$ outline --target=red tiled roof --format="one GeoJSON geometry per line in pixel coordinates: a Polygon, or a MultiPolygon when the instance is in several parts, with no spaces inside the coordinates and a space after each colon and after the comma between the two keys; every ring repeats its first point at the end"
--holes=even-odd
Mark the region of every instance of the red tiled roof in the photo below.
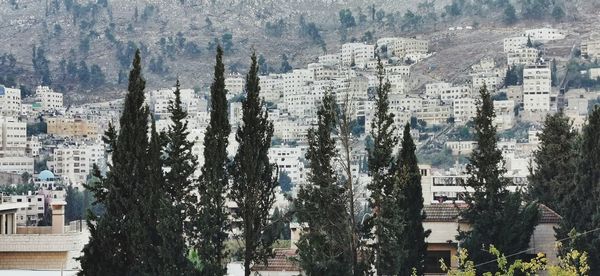
{"type": "MultiPolygon", "coordinates": [[[[459,217],[459,210],[467,208],[467,205],[463,203],[462,204],[442,203],[435,203],[437,204],[425,205],[424,210],[426,214],[425,222],[451,222],[456,221],[459,217]]],[[[539,209],[541,213],[539,223],[558,223],[563,218],[553,210],[543,204],[539,204],[539,209]]]]}
{"type": "Polygon", "coordinates": [[[267,259],[267,264],[256,264],[252,267],[252,271],[292,271],[290,272],[300,271],[300,269],[297,265],[291,258],[296,256],[296,250],[292,249],[274,249],[275,257],[267,259]]]}

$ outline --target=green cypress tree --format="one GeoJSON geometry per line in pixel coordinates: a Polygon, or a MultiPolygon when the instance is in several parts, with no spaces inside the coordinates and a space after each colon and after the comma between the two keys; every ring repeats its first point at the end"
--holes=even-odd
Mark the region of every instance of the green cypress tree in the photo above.
{"type": "Polygon", "coordinates": [[[109,143],[112,153],[112,164],[102,187],[104,191],[94,195],[98,202],[103,204],[106,210],[104,215],[96,220],[96,226],[90,229],[91,237],[89,243],[84,247],[81,259],[81,268],[80,275],[110,275],[134,273],[147,264],[140,258],[139,245],[134,244],[141,231],[140,227],[145,227],[140,210],[144,208],[139,195],[139,189],[145,185],[147,171],[146,158],[148,143],[148,122],[149,112],[144,103],[145,80],[141,76],[141,59],[139,49],[134,56],[133,67],[130,73],[128,91],[120,121],[120,128],[117,135],[113,132],[107,133],[109,143]]]}
{"type": "Polygon", "coordinates": [[[183,209],[183,204],[192,187],[192,177],[198,163],[196,156],[192,153],[193,143],[187,139],[189,134],[187,118],[188,114],[182,106],[180,87],[179,79],[177,80],[174,93],[175,98],[169,102],[168,110],[171,115],[170,119],[171,123],[166,134],[166,142],[164,164],[169,170],[165,175],[167,191],[176,205],[183,209]]]}
{"type": "Polygon", "coordinates": [[[410,133],[411,126],[407,123],[404,129],[397,168],[398,189],[400,190],[401,196],[397,197],[398,214],[403,215],[403,230],[398,238],[400,242],[400,252],[404,252],[397,265],[400,270],[395,272],[399,275],[410,275],[414,268],[417,275],[423,275],[424,271],[424,260],[426,255],[427,245],[425,240],[429,235],[431,231],[423,229],[423,221],[426,217],[423,207],[423,198],[421,182],[421,176],[415,151],[416,147],[410,133]]]}
{"type": "Polygon", "coordinates": [[[577,133],[572,129],[572,125],[568,117],[567,118],[562,111],[555,114],[547,116],[544,123],[543,132],[539,134],[540,144],[533,156],[533,161],[535,165],[530,170],[528,193],[531,199],[536,200],[561,214],[565,211],[561,204],[565,198],[571,191],[570,183],[575,176],[576,167],[575,162],[576,153],[575,148],[577,133]]]}
{"type": "Polygon", "coordinates": [[[346,212],[346,187],[343,182],[338,180],[334,166],[334,160],[337,156],[336,143],[333,132],[336,127],[336,106],[334,97],[327,92],[317,114],[318,127],[308,130],[308,146],[306,158],[309,162],[308,184],[300,187],[297,198],[294,203],[298,220],[303,227],[303,232],[297,244],[299,264],[307,275],[352,275],[352,254],[350,246],[351,242],[346,230],[349,223],[346,212]]]}
{"type": "Polygon", "coordinates": [[[187,118],[188,114],[185,110],[182,105],[179,80],[177,80],[174,93],[175,98],[169,102],[168,110],[171,115],[170,117],[171,123],[166,134],[162,135],[165,144],[164,153],[164,165],[169,169],[164,178],[164,187],[160,189],[165,191],[167,200],[161,204],[165,212],[162,220],[170,222],[169,228],[161,230],[173,239],[172,243],[164,245],[162,257],[172,257],[167,263],[169,269],[167,274],[180,274],[188,272],[191,266],[186,257],[187,251],[184,232],[188,238],[192,236],[190,232],[185,233],[184,222],[187,217],[191,215],[188,209],[193,207],[195,202],[191,192],[194,187],[192,185],[192,177],[197,165],[197,158],[192,152],[193,142],[186,140],[189,134],[187,118]]]}
{"type": "Polygon", "coordinates": [[[211,104],[210,123],[206,131],[204,139],[204,158],[205,162],[202,168],[202,174],[198,182],[198,203],[195,210],[197,214],[191,217],[193,224],[193,245],[196,250],[203,265],[201,275],[226,275],[225,259],[226,254],[224,243],[228,236],[226,232],[228,228],[228,216],[225,205],[225,195],[227,191],[229,175],[226,167],[229,162],[227,151],[228,137],[231,131],[228,119],[224,71],[222,59],[223,52],[220,44],[217,49],[214,77],[211,87],[211,104]]]}
{"type": "Polygon", "coordinates": [[[268,114],[264,105],[264,101],[260,99],[260,90],[256,54],[252,53],[250,70],[246,77],[245,91],[247,96],[242,102],[243,113],[242,117],[243,123],[237,130],[236,140],[239,144],[238,150],[230,167],[230,171],[233,181],[229,196],[237,205],[238,210],[234,216],[242,221],[240,228],[243,241],[243,252],[245,275],[249,276],[252,262],[265,262],[267,257],[272,254],[272,239],[263,239],[263,233],[269,225],[270,216],[269,212],[275,200],[275,189],[278,185],[277,176],[273,174],[277,166],[269,162],[268,153],[273,133],[273,124],[268,119],[268,114]]]}
{"type": "MultiPolygon", "coordinates": [[[[477,145],[470,158],[470,162],[467,166],[467,172],[469,176],[463,185],[473,190],[472,193],[466,193],[465,198],[468,208],[461,211],[461,216],[471,223],[471,229],[466,231],[460,230],[457,238],[468,251],[474,263],[483,263],[495,258],[481,248],[493,245],[502,252],[521,252],[528,247],[530,239],[540,215],[536,204],[521,205],[523,201],[520,192],[512,193],[506,189],[510,182],[504,175],[506,171],[501,151],[497,147],[496,129],[493,124],[494,114],[493,102],[487,89],[484,85],[480,90],[481,101],[474,122],[477,145]]],[[[484,271],[496,271],[494,265],[484,265],[484,271]]],[[[516,255],[510,258],[517,258],[522,256],[516,255]]]]}
{"type": "Polygon", "coordinates": [[[600,208],[598,203],[600,199],[600,121],[600,108],[595,108],[588,118],[588,124],[583,128],[582,135],[576,160],[576,171],[574,175],[574,179],[566,189],[569,193],[562,201],[563,220],[556,232],[559,239],[566,238],[573,234],[582,234],[588,231],[594,231],[577,237],[569,243],[565,243],[565,250],[573,248],[579,250],[586,251],[589,255],[588,262],[590,266],[590,275],[598,275],[600,272],[600,232],[596,230],[600,227],[600,208]]]}
{"type": "Polygon", "coordinates": [[[385,81],[385,73],[381,61],[378,56],[378,84],[376,97],[375,99],[376,103],[374,118],[371,125],[371,136],[373,140],[373,146],[368,149],[369,159],[369,172],[372,177],[372,181],[367,187],[371,193],[370,204],[374,212],[372,219],[366,226],[372,225],[374,229],[375,239],[376,242],[374,246],[376,254],[375,267],[378,273],[387,274],[392,274],[394,270],[393,267],[397,265],[397,255],[401,253],[397,250],[397,244],[391,244],[392,240],[383,234],[393,230],[387,227],[398,227],[390,223],[389,218],[385,218],[379,214],[383,214],[393,213],[396,207],[391,204],[387,205],[392,209],[383,211],[384,208],[383,201],[387,203],[393,201],[385,199],[392,196],[394,182],[393,173],[393,151],[397,144],[399,139],[395,136],[394,115],[389,110],[389,100],[388,96],[390,88],[390,83],[385,81]]]}

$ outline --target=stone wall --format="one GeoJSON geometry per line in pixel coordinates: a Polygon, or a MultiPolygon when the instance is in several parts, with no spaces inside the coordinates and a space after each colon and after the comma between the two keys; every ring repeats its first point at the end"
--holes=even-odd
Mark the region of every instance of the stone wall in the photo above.
{"type": "Polygon", "coordinates": [[[67,252],[0,252],[0,270],[7,269],[27,269],[31,270],[44,269],[65,269],[67,262],[67,252]]]}

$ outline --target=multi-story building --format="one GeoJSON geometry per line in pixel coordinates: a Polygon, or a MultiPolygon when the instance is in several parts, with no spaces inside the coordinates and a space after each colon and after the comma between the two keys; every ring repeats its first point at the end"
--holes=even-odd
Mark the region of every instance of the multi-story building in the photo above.
{"type": "Polygon", "coordinates": [[[237,95],[242,94],[244,90],[245,82],[244,76],[243,76],[239,74],[234,74],[227,76],[225,79],[225,87],[228,93],[227,92],[227,97],[230,98],[237,95]]]}
{"type": "Polygon", "coordinates": [[[359,68],[364,68],[368,62],[375,58],[375,50],[374,45],[370,45],[362,43],[347,43],[342,45],[341,60],[343,65],[348,66],[355,66],[359,68]]]}
{"type": "MultiPolygon", "coordinates": [[[[154,115],[157,115],[161,118],[170,118],[170,112],[168,111],[169,103],[175,99],[174,92],[175,88],[170,88],[168,89],[163,89],[151,91],[146,99],[150,108],[154,115]]],[[[193,89],[180,89],[180,95],[182,106],[190,115],[194,115],[199,112],[206,111],[207,109],[207,103],[205,99],[197,97],[193,89]]]]}
{"type": "Polygon", "coordinates": [[[282,145],[270,147],[268,155],[270,162],[277,164],[280,172],[285,172],[291,179],[292,183],[297,184],[303,184],[306,180],[306,171],[303,160],[304,159],[305,151],[301,147],[295,146],[291,146],[282,145]]]}
{"type": "Polygon", "coordinates": [[[507,64],[511,65],[520,65],[520,64],[524,65],[536,63],[538,59],[539,51],[538,49],[534,48],[530,48],[524,47],[507,53],[507,64]]]}
{"type": "Polygon", "coordinates": [[[551,76],[551,69],[545,64],[537,64],[535,65],[530,65],[524,68],[523,75],[523,93],[524,111],[533,111],[548,112],[550,109],[551,76]]]}
{"type": "Polygon", "coordinates": [[[341,60],[341,53],[337,53],[335,54],[331,54],[323,55],[318,57],[318,62],[322,64],[329,65],[335,65],[340,64],[341,60]]]}
{"type": "Polygon", "coordinates": [[[453,115],[455,122],[460,123],[466,123],[476,116],[477,100],[469,97],[462,98],[454,99],[452,104],[453,110],[453,115]]]}
{"type": "Polygon", "coordinates": [[[397,57],[404,57],[410,54],[425,54],[429,51],[428,47],[430,43],[426,40],[410,38],[382,38],[377,41],[378,46],[386,45],[387,49],[387,52],[397,57]]]}
{"type": "Polygon", "coordinates": [[[94,137],[98,136],[99,132],[99,128],[97,124],[82,118],[56,117],[52,117],[50,118],[45,118],[47,126],[47,133],[53,135],[71,137],[94,137]]]}
{"type": "Polygon", "coordinates": [[[93,143],[89,144],[69,145],[59,145],[54,151],[47,163],[47,166],[66,183],[76,184],[85,183],[87,177],[92,171],[93,165],[95,164],[100,168],[104,168],[105,164],[104,145],[101,143],[93,143]]]}
{"type": "Polygon", "coordinates": [[[2,199],[4,203],[25,203],[29,206],[19,208],[16,213],[16,221],[17,225],[23,225],[36,226],[39,221],[43,219],[45,211],[45,195],[35,194],[30,192],[26,195],[20,195],[4,196],[2,199]]]}
{"type": "Polygon", "coordinates": [[[560,40],[565,38],[566,36],[565,32],[562,31],[557,29],[549,28],[540,28],[536,29],[533,29],[527,30],[523,33],[523,37],[528,37],[535,41],[545,42],[553,40],[560,40]]]}
{"type": "Polygon", "coordinates": [[[0,116],[14,116],[18,115],[21,111],[21,93],[20,89],[10,88],[0,85],[0,116]]]}
{"type": "Polygon", "coordinates": [[[591,35],[589,38],[581,40],[581,47],[580,45],[581,54],[586,57],[590,59],[596,59],[600,58],[600,36],[596,34],[593,34],[595,35],[591,35]]]}
{"type": "Polygon", "coordinates": [[[472,74],[472,84],[473,92],[478,92],[481,87],[485,84],[489,92],[494,92],[503,85],[505,74],[505,70],[499,69],[497,70],[491,70],[487,71],[479,72],[472,74]]]}
{"type": "Polygon", "coordinates": [[[7,154],[10,152],[24,153],[26,149],[27,145],[27,131],[25,122],[21,122],[15,118],[11,117],[0,117],[0,154],[7,154]]]}
{"type": "Polygon", "coordinates": [[[442,99],[440,100],[446,104],[451,104],[455,98],[456,99],[470,96],[471,92],[471,88],[467,86],[452,86],[452,84],[444,82],[440,82],[438,83],[434,83],[426,84],[426,90],[425,94],[429,97],[442,99]]]}
{"type": "Polygon", "coordinates": [[[518,36],[514,37],[506,38],[503,40],[504,48],[504,52],[507,53],[513,52],[522,48],[526,47],[528,39],[528,37],[524,36],[518,36]]]}
{"type": "Polygon", "coordinates": [[[36,96],[40,102],[42,110],[47,111],[58,109],[63,107],[63,94],[54,91],[47,86],[38,86],[36,89],[36,96]]]}

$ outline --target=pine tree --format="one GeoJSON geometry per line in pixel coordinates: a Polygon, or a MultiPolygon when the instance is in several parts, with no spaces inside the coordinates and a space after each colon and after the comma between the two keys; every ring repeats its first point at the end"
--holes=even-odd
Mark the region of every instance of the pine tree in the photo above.
{"type": "MultiPolygon", "coordinates": [[[[386,212],[382,211],[383,208],[382,203],[387,197],[392,197],[393,187],[394,182],[393,175],[393,151],[399,141],[395,135],[394,116],[389,110],[389,101],[388,96],[390,88],[390,83],[384,81],[385,77],[384,69],[380,59],[378,57],[378,81],[377,94],[375,99],[376,103],[374,119],[371,125],[371,136],[373,140],[373,145],[369,150],[369,172],[372,177],[372,182],[367,186],[371,193],[370,204],[374,212],[373,220],[367,225],[373,225],[375,233],[375,248],[376,254],[375,267],[379,273],[388,274],[393,274],[393,267],[398,264],[396,255],[401,253],[396,249],[397,244],[390,244],[384,235],[393,229],[385,229],[390,226],[395,227],[398,225],[392,225],[381,216],[380,213],[393,213],[395,206],[389,205],[391,209],[386,212]]],[[[392,200],[386,200],[387,203],[392,200]]]]}
{"type": "Polygon", "coordinates": [[[333,163],[337,155],[336,142],[333,137],[336,126],[336,106],[334,97],[328,92],[323,99],[323,103],[319,108],[317,116],[318,127],[308,130],[308,146],[306,158],[309,162],[308,184],[300,187],[295,204],[298,220],[303,226],[303,232],[298,242],[297,242],[300,266],[307,275],[352,275],[352,254],[350,246],[350,238],[347,234],[348,222],[346,211],[346,198],[347,191],[344,183],[338,180],[333,163]]]}
{"type": "Polygon", "coordinates": [[[177,80],[174,93],[174,99],[169,102],[168,110],[171,114],[170,118],[171,122],[167,132],[163,135],[165,147],[164,150],[165,156],[163,159],[165,167],[170,168],[164,177],[164,190],[168,200],[163,204],[162,208],[166,210],[164,220],[171,221],[170,230],[167,234],[173,238],[173,242],[165,249],[169,251],[164,253],[174,258],[168,263],[177,265],[171,268],[171,274],[180,274],[186,272],[190,267],[186,257],[187,253],[187,249],[184,236],[191,237],[192,233],[185,231],[184,222],[188,216],[192,217],[188,209],[194,206],[194,198],[191,194],[192,187],[192,177],[197,165],[197,161],[196,157],[192,152],[193,142],[186,140],[189,134],[187,118],[188,114],[184,109],[182,105],[179,79],[177,80]],[[174,270],[178,268],[182,269],[180,271],[174,270]]]}
{"type": "MultiPolygon", "coordinates": [[[[103,181],[101,191],[94,194],[97,201],[105,206],[106,210],[105,214],[99,218],[90,217],[96,223],[90,229],[91,237],[89,243],[84,247],[81,259],[81,268],[80,275],[110,275],[134,273],[147,264],[141,259],[138,245],[134,243],[135,237],[140,235],[141,227],[146,227],[140,219],[143,217],[140,210],[144,208],[139,196],[139,189],[145,184],[147,171],[146,158],[148,144],[147,129],[149,113],[148,109],[144,104],[144,96],[145,82],[141,74],[141,57],[137,50],[133,62],[133,67],[130,73],[128,91],[120,121],[120,128],[117,135],[114,130],[109,129],[106,136],[112,152],[112,163],[106,179],[103,181]]],[[[92,221],[88,221],[88,225],[93,225],[92,221]]]]}
{"type": "Polygon", "coordinates": [[[238,210],[235,217],[242,220],[240,228],[244,246],[243,251],[245,275],[249,276],[251,264],[255,262],[264,262],[268,256],[272,254],[272,239],[263,239],[263,234],[269,223],[270,217],[269,212],[275,200],[274,195],[275,188],[278,186],[277,179],[273,174],[276,169],[275,165],[269,162],[268,153],[273,133],[273,124],[268,119],[268,114],[260,97],[260,90],[256,54],[252,53],[250,70],[246,77],[245,91],[247,96],[242,102],[243,113],[242,117],[243,125],[239,127],[236,136],[239,146],[230,169],[233,180],[229,196],[237,205],[238,210]]]}
{"type": "Polygon", "coordinates": [[[402,236],[400,236],[401,252],[407,253],[400,259],[398,275],[410,275],[414,268],[418,276],[424,274],[424,260],[426,255],[427,245],[425,240],[429,235],[431,231],[423,229],[423,220],[427,217],[423,210],[423,198],[421,182],[421,176],[415,151],[416,147],[410,133],[410,124],[407,123],[404,129],[400,153],[396,170],[399,182],[398,187],[402,195],[398,204],[400,210],[398,213],[403,214],[403,227],[402,236]]]}
{"type": "Polygon", "coordinates": [[[202,174],[198,182],[198,203],[195,210],[198,214],[191,216],[194,234],[193,244],[203,265],[201,275],[226,275],[225,258],[226,254],[224,243],[228,236],[226,232],[228,228],[228,216],[225,205],[225,196],[227,191],[229,175],[226,167],[229,162],[227,151],[228,139],[231,130],[228,119],[224,71],[222,59],[223,52],[221,46],[217,46],[217,51],[213,82],[211,86],[211,104],[210,123],[206,131],[204,139],[204,158],[205,162],[202,168],[202,174]]]}
{"type": "MultiPolygon", "coordinates": [[[[475,263],[484,263],[495,257],[480,249],[493,245],[503,252],[520,252],[528,247],[530,239],[540,215],[536,204],[521,205],[523,201],[520,192],[511,193],[507,188],[511,181],[504,176],[506,171],[501,151],[497,147],[496,129],[493,124],[494,114],[493,102],[485,85],[480,90],[481,100],[474,123],[477,145],[472,154],[467,169],[468,178],[464,184],[465,188],[470,188],[474,192],[465,194],[465,201],[468,206],[466,210],[461,210],[461,216],[471,223],[471,229],[466,231],[460,230],[457,238],[468,251],[475,263]]],[[[485,265],[485,271],[495,271],[494,266],[485,265]]],[[[518,255],[510,258],[518,258],[518,255]]]]}
{"type": "Polygon", "coordinates": [[[534,167],[530,168],[530,172],[528,192],[530,198],[536,200],[561,214],[565,211],[568,211],[560,204],[565,201],[565,197],[571,192],[570,184],[575,176],[576,167],[575,162],[576,153],[575,148],[577,133],[572,129],[572,125],[568,117],[567,118],[562,111],[555,114],[547,116],[544,123],[543,132],[539,134],[540,144],[533,157],[534,167]]]}
{"type": "Polygon", "coordinates": [[[588,252],[589,256],[588,260],[591,270],[589,275],[598,275],[600,272],[600,233],[596,231],[600,226],[600,208],[598,204],[600,197],[600,188],[598,184],[600,181],[600,146],[598,142],[600,141],[600,108],[595,108],[588,118],[588,124],[583,128],[582,135],[576,159],[576,169],[573,181],[565,183],[570,185],[565,189],[569,192],[562,202],[563,219],[556,232],[559,239],[566,238],[573,234],[581,234],[588,231],[594,231],[576,238],[569,244],[565,244],[567,248],[565,250],[572,248],[579,250],[588,252]]]}

